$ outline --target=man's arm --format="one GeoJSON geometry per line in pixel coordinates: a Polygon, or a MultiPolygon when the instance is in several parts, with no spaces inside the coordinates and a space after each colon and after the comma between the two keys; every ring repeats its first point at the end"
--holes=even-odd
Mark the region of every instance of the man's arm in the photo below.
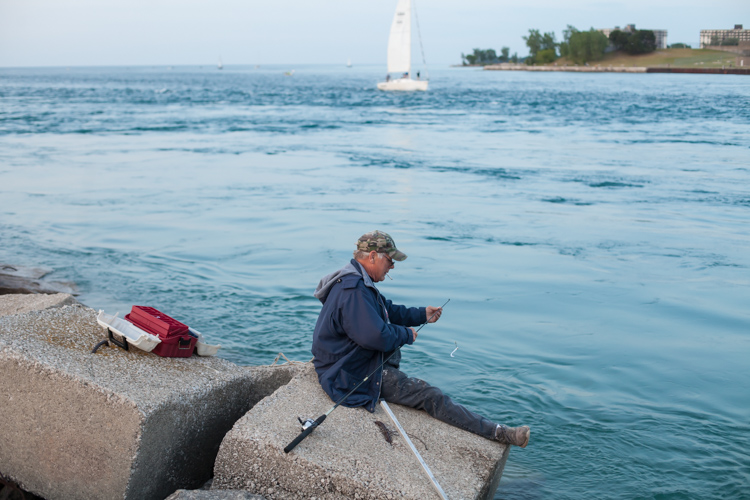
{"type": "Polygon", "coordinates": [[[408,308],[404,306],[392,304],[391,300],[386,300],[386,305],[389,313],[390,319],[392,323],[407,326],[418,326],[427,322],[432,323],[436,322],[442,315],[442,307],[427,306],[426,308],[408,308]]]}
{"type": "Polygon", "coordinates": [[[424,307],[415,307],[411,308],[401,305],[392,304],[392,301],[386,299],[385,302],[391,323],[404,326],[418,326],[426,322],[428,316],[424,307]]]}
{"type": "Polygon", "coordinates": [[[416,338],[413,329],[395,324],[388,324],[381,317],[379,312],[381,307],[376,301],[373,294],[368,290],[363,290],[358,287],[344,291],[347,296],[343,299],[340,313],[342,326],[348,337],[357,344],[367,349],[384,352],[388,352],[404,345],[413,343],[416,338]]]}

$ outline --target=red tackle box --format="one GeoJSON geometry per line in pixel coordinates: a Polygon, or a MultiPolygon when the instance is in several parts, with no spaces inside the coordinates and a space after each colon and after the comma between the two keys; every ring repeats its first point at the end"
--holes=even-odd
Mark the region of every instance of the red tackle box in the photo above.
{"type": "Polygon", "coordinates": [[[124,318],[131,322],[153,334],[159,336],[160,338],[175,335],[189,335],[188,331],[189,327],[152,307],[144,306],[133,306],[130,313],[124,318]]]}
{"type": "Polygon", "coordinates": [[[188,326],[154,308],[146,306],[133,306],[131,312],[124,318],[138,327],[154,335],[158,336],[161,341],[151,352],[163,357],[190,357],[193,353],[198,338],[191,335],[188,326]]]}
{"type": "Polygon", "coordinates": [[[152,352],[162,357],[190,357],[193,353],[198,339],[188,334],[184,336],[173,336],[166,338],[162,338],[160,343],[150,352],[152,352]]]}

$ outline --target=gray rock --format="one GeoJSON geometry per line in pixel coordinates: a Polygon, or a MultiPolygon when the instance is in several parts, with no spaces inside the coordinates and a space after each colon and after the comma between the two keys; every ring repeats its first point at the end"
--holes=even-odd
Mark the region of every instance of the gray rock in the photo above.
{"type": "Polygon", "coordinates": [[[76,295],[77,291],[76,284],[69,282],[54,281],[42,279],[51,271],[46,269],[38,268],[33,268],[15,265],[0,263],[0,295],[7,294],[37,294],[64,293],[76,295]]]}
{"type": "Polygon", "coordinates": [[[113,346],[102,346],[95,355],[90,353],[92,346],[103,337],[103,331],[95,321],[96,311],[78,304],[0,317],[0,419],[2,426],[0,445],[0,473],[24,489],[48,499],[162,499],[178,489],[198,488],[211,477],[215,457],[224,434],[262,396],[273,392],[275,383],[291,377],[294,368],[287,366],[250,370],[218,358],[164,358],[132,348],[129,352],[113,346]]]}
{"type": "MultiPolygon", "coordinates": [[[[271,498],[411,498],[415,499],[436,498],[437,494],[427,476],[394,425],[380,406],[373,415],[362,408],[339,407],[311,434],[288,455],[282,449],[301,432],[297,417],[316,418],[330,409],[334,405],[320,387],[312,366],[308,366],[288,384],[260,402],[234,425],[223,441],[216,460],[212,488],[244,489],[271,498]],[[387,442],[376,421],[382,422],[390,432],[392,443],[387,442]]],[[[389,405],[450,499],[492,498],[498,485],[510,448],[435,420],[424,412],[396,405],[389,405]]]]}

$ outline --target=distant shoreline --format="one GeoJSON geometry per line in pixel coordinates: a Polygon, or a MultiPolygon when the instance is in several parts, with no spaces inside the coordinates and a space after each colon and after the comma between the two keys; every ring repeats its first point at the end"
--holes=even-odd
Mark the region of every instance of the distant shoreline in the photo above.
{"type": "Polygon", "coordinates": [[[506,64],[488,65],[483,67],[484,70],[499,71],[530,71],[553,72],[575,72],[598,73],[681,73],[704,74],[723,74],[750,75],[750,68],[673,68],[667,67],[621,66],[533,66],[522,64],[506,64]]]}
{"type": "Polygon", "coordinates": [[[621,51],[606,53],[600,60],[591,61],[587,64],[577,64],[572,60],[562,57],[551,64],[540,66],[529,66],[523,63],[513,63],[509,62],[471,66],[480,66],[488,70],[527,71],[607,72],[630,73],[682,73],[705,74],[733,74],[750,75],[750,48],[739,48],[729,47],[721,48],[714,47],[702,49],[662,49],[646,54],[630,55],[621,51]]]}

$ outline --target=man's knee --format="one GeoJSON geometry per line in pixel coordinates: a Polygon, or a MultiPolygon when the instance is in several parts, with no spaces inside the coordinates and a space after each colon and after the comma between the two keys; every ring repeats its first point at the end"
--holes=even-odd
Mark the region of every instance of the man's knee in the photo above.
{"type": "Polygon", "coordinates": [[[403,381],[399,391],[404,399],[409,401],[411,406],[415,408],[427,411],[429,413],[436,411],[444,405],[445,396],[439,388],[435,387],[420,379],[414,378],[408,378],[403,381]]]}
{"type": "Polygon", "coordinates": [[[421,392],[424,409],[430,413],[438,410],[444,406],[446,397],[440,389],[436,387],[427,385],[421,392]]]}
{"type": "Polygon", "coordinates": [[[442,392],[421,379],[406,376],[402,371],[390,369],[384,372],[383,379],[383,395],[388,400],[413,407],[422,407],[425,400],[429,398],[438,398],[442,396],[442,392]]]}
{"type": "Polygon", "coordinates": [[[413,393],[428,393],[431,389],[435,389],[426,382],[420,379],[410,377],[402,380],[401,385],[406,392],[413,393]]]}

